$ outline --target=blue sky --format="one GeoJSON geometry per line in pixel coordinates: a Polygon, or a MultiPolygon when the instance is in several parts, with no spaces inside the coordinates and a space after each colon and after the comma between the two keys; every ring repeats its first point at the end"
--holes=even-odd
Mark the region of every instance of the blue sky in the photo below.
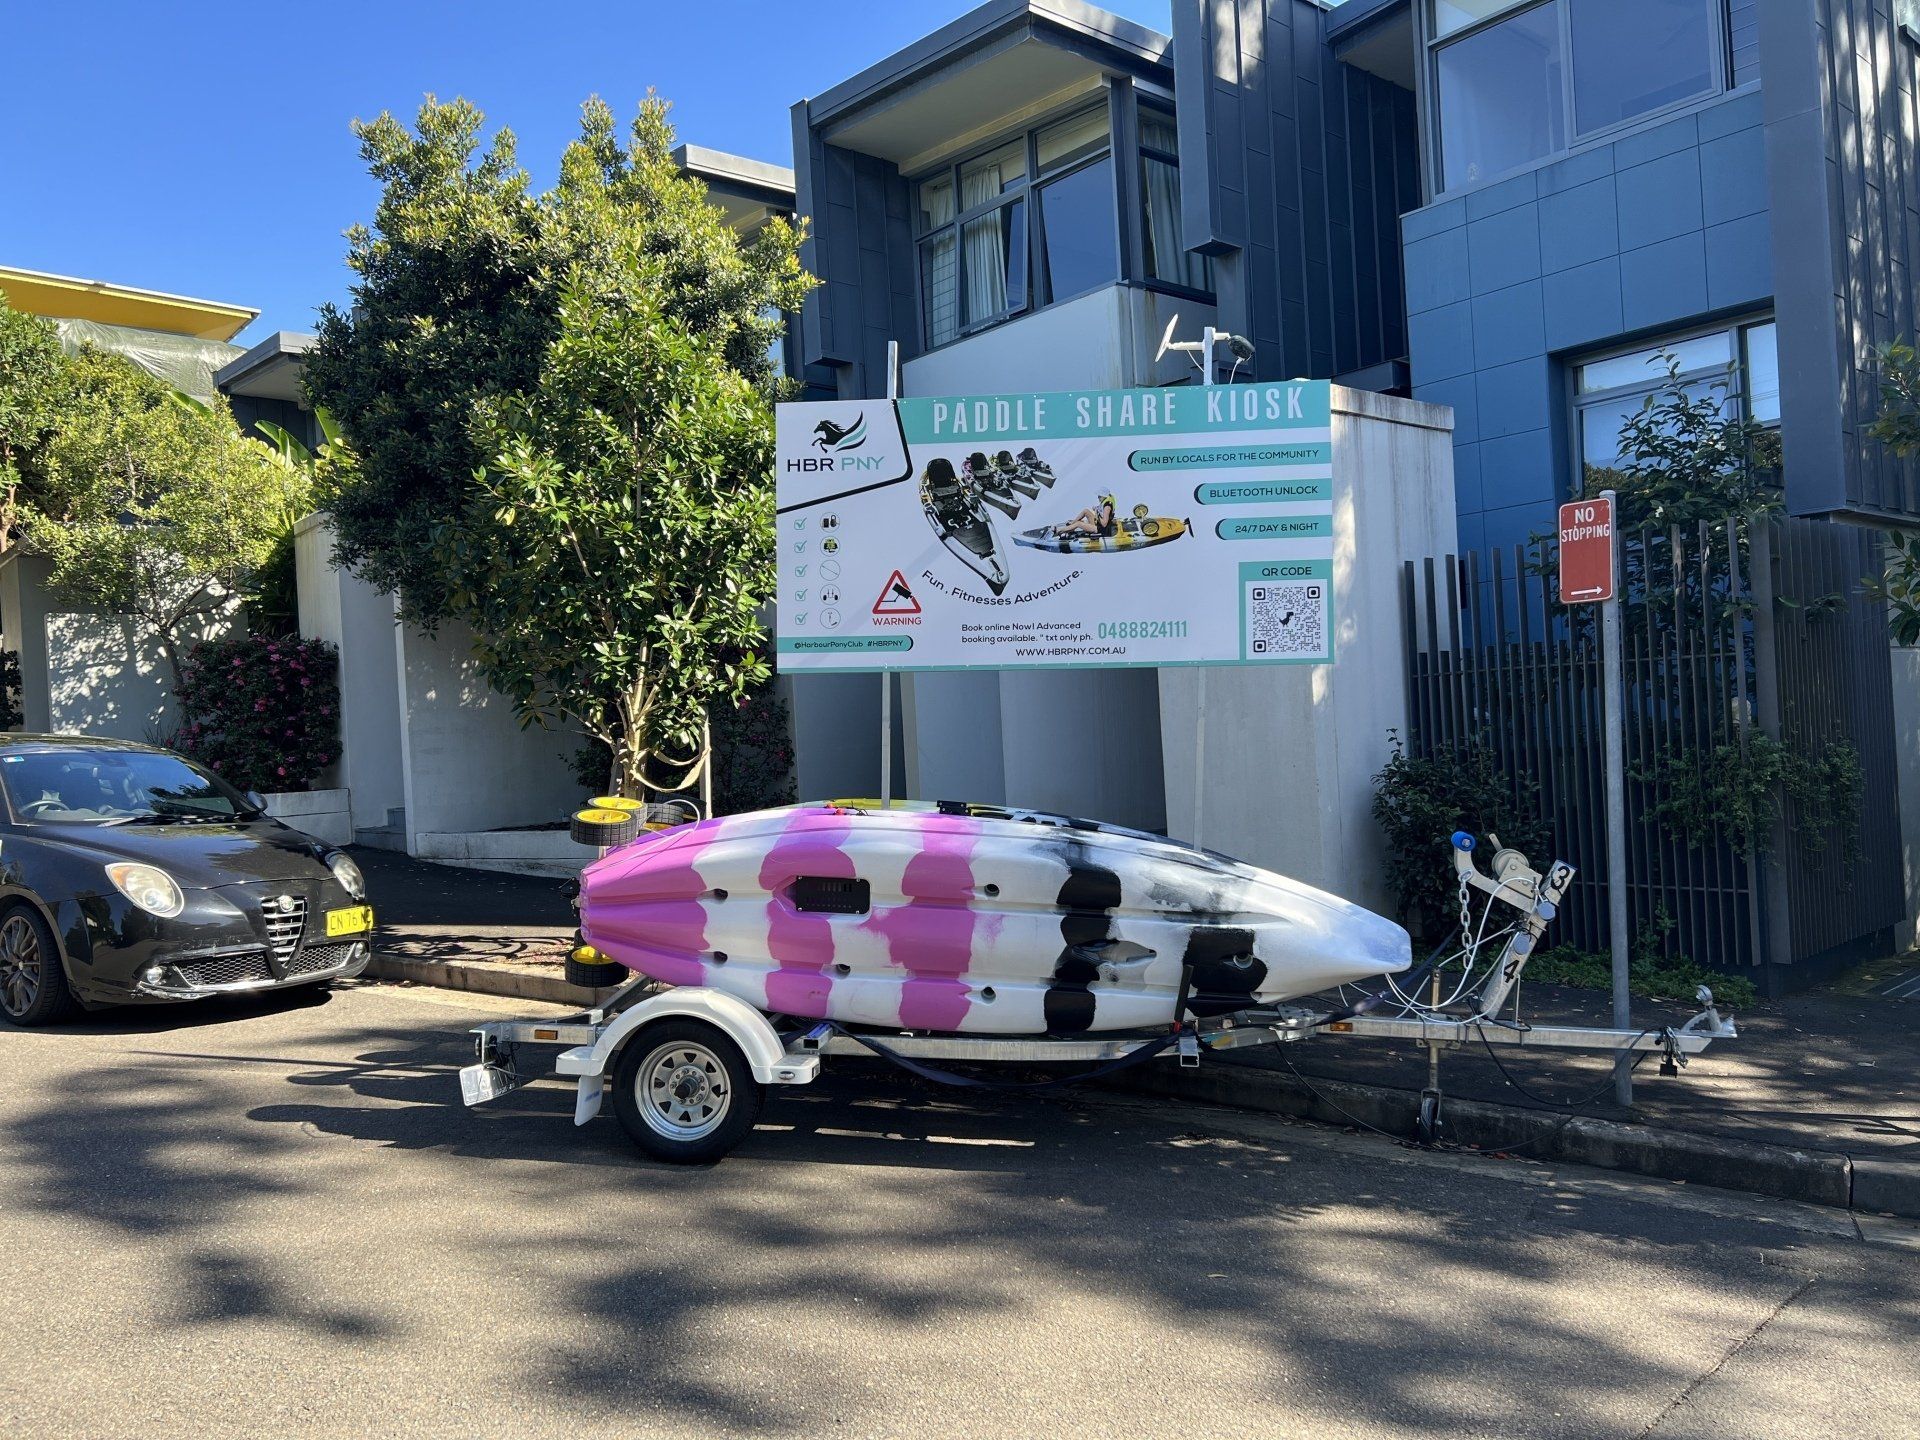
{"type": "MultiPolygon", "coordinates": [[[[521,160],[544,186],[586,96],[596,92],[627,113],[651,84],[671,100],[682,139],[790,164],[789,108],[971,8],[970,0],[589,0],[545,4],[343,0],[327,7],[203,0],[180,6],[116,3],[9,6],[7,81],[0,89],[0,168],[7,194],[0,211],[0,263],[257,306],[263,314],[240,338],[249,344],[276,329],[310,329],[317,304],[346,295],[343,228],[370,217],[375,197],[347,124],[387,109],[410,117],[424,92],[465,96],[519,137],[521,160]]],[[[1107,8],[1166,32],[1169,0],[1106,0],[1107,8]]]]}

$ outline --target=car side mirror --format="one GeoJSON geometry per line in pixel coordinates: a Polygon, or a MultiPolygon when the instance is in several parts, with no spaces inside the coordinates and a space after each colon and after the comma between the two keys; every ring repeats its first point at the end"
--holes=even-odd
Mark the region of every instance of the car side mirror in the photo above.
{"type": "Polygon", "coordinates": [[[253,809],[263,814],[266,810],[266,799],[260,792],[249,790],[243,797],[246,803],[253,809]]]}

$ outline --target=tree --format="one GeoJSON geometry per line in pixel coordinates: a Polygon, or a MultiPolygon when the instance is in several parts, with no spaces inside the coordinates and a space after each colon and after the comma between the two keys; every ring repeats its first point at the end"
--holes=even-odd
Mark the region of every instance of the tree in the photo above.
{"type": "Polygon", "coordinates": [[[46,445],[56,425],[67,374],[67,362],[51,322],[16,311],[0,295],[0,555],[18,539],[23,523],[22,506],[33,492],[38,481],[46,445]]]}
{"type": "Polygon", "coordinates": [[[517,702],[524,724],[570,721],[610,748],[617,790],[676,790],[697,783],[708,756],[706,715],[768,674],[757,648],[772,581],[771,402],[779,384],[769,352],[811,281],[798,266],[798,231],[777,218],[744,238],[673,161],[666,103],[649,96],[623,143],[607,106],[590,100],[553,191],[531,197],[506,131],[480,153],[478,110],[427,101],[412,133],[387,116],[359,128],[364,152],[384,188],[374,228],[353,233],[349,261],[360,276],[352,312],[326,314],[308,379],[311,395],[338,415],[353,444],[325,494],[339,537],[336,559],[400,596],[405,617],[423,626],[454,617],[470,625],[486,678],[517,702]]]}
{"type": "Polygon", "coordinates": [[[445,580],[432,555],[432,529],[462,507],[484,458],[471,433],[475,401],[530,387],[554,334],[562,267],[541,206],[518,163],[512,133],[502,129],[476,161],[483,114],[462,99],[443,105],[428,96],[412,133],[389,113],[354,126],[363,158],[383,190],[372,226],[349,229],[348,263],[357,275],[351,310],[323,306],[316,344],[305,366],[309,396],[340,418],[352,437],[355,461],[324,494],[336,530],[336,561],[377,587],[399,596],[405,616],[426,625],[449,614],[445,580]]]}
{"type": "Polygon", "coordinates": [[[307,480],[259,441],[242,436],[223,400],[192,403],[120,356],[85,347],[69,360],[61,414],[44,450],[44,478],[22,508],[26,541],[51,561],[50,588],[63,603],[133,616],[157,642],[178,686],[182,650],[195,629],[244,596],[286,513],[308,504],[307,480]]]}
{"type": "Polygon", "coordinates": [[[769,311],[797,307],[807,283],[797,263],[797,234],[780,221],[743,241],[674,164],[664,104],[647,101],[624,148],[614,143],[611,113],[592,104],[547,208],[575,257],[561,294],[557,331],[528,390],[477,401],[473,433],[487,459],[465,504],[434,532],[448,609],[472,624],[481,669],[536,724],[567,718],[612,750],[612,786],[622,794],[683,789],[697,783],[711,756],[707,717],[715,705],[737,703],[770,673],[757,648],[773,580],[769,311]]]}
{"type": "MultiPolygon", "coordinates": [[[[1881,411],[1866,433],[1884,444],[1896,457],[1907,458],[1920,452],[1920,356],[1910,344],[1898,343],[1883,347],[1879,353],[1881,365],[1881,411]]],[[[1883,574],[1868,587],[1888,602],[1890,630],[1896,643],[1905,646],[1920,644],[1920,533],[1889,533],[1885,536],[1886,560],[1883,574]]]]}

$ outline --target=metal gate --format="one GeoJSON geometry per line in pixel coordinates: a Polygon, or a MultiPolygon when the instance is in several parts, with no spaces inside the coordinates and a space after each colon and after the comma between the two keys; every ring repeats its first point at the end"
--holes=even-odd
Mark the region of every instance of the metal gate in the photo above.
{"type": "MultiPolygon", "coordinates": [[[[1635,935],[1661,933],[1666,950],[1721,969],[1762,968],[1765,988],[1811,982],[1825,965],[1888,943],[1903,903],[1888,638],[1884,606],[1860,588],[1878,562],[1874,536],[1818,521],[1764,517],[1749,522],[1626,534],[1622,575],[1630,916],[1635,935]],[[1853,844],[1809,828],[1789,805],[1765,840],[1750,844],[1719,826],[1683,834],[1659,817],[1672,770],[1716,756],[1743,761],[1758,734],[1813,754],[1844,738],[1857,754],[1863,784],[1853,844]]],[[[1560,854],[1584,874],[1563,905],[1561,936],[1584,950],[1607,949],[1601,675],[1596,607],[1562,608],[1555,593],[1556,556],[1551,538],[1530,546],[1408,563],[1403,574],[1411,751],[1430,758],[1477,746],[1487,751],[1519,799],[1532,781],[1560,854]]]]}

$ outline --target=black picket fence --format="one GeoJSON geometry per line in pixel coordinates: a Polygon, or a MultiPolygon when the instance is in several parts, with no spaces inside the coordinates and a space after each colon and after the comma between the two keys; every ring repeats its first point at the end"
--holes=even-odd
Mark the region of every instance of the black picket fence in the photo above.
{"type": "MultiPolygon", "coordinates": [[[[1655,936],[1665,951],[1721,969],[1748,971],[1768,992],[1812,982],[1833,965],[1887,943],[1903,907],[1890,665],[1884,606],[1860,588],[1877,561],[1871,535],[1823,522],[1764,517],[1748,523],[1624,535],[1622,609],[1630,939],[1655,936]],[[1858,810],[1829,824],[1787,799],[1780,814],[1757,825],[1726,819],[1726,805],[1694,805],[1684,821],[1673,812],[1690,776],[1713,770],[1740,775],[1784,753],[1821,758],[1858,781],[1858,810]]],[[[1562,607],[1556,592],[1557,555],[1553,542],[1406,564],[1403,576],[1411,753],[1432,757],[1483,747],[1520,800],[1530,793],[1552,830],[1556,854],[1580,868],[1552,938],[1597,952],[1608,948],[1603,702],[1598,606],[1562,607]]]]}

